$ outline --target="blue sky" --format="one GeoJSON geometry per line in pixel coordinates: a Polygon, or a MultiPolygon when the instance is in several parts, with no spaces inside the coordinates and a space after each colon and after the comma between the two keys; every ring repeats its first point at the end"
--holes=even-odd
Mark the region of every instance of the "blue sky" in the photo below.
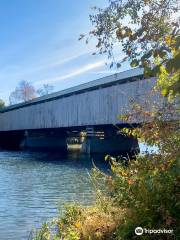
{"type": "Polygon", "coordinates": [[[0,79],[0,98],[3,98],[7,103],[10,92],[14,90],[20,80],[26,80],[32,82],[38,89],[43,83],[48,83],[54,86],[56,91],[70,87],[108,75],[114,72],[105,65],[107,58],[100,56],[91,56],[95,48],[92,41],[88,46],[83,42],[78,40],[79,34],[88,32],[91,27],[88,15],[92,12],[91,6],[104,6],[107,1],[103,0],[51,0],[0,0],[0,79]]]}

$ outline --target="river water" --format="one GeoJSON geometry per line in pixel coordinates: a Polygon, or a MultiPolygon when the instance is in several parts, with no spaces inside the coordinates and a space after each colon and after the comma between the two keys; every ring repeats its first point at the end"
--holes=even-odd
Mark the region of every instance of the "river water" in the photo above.
{"type": "MultiPolygon", "coordinates": [[[[72,153],[65,156],[40,153],[14,152],[0,152],[0,240],[19,240],[28,239],[29,232],[35,227],[39,227],[41,223],[50,219],[58,215],[58,209],[62,209],[65,202],[79,201],[78,202],[86,205],[92,203],[94,198],[92,185],[89,177],[89,173],[92,169],[92,159],[85,156],[81,156],[72,153]]],[[[103,171],[107,171],[108,165],[101,159],[93,159],[98,167],[103,171]]]]}

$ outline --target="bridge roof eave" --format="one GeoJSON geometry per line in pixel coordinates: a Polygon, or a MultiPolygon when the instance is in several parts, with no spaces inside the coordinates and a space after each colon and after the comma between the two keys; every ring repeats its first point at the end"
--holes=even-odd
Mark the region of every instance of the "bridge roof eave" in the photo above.
{"type": "Polygon", "coordinates": [[[57,99],[63,97],[75,94],[81,92],[90,90],[95,89],[99,87],[104,87],[111,84],[112,85],[116,83],[123,83],[127,81],[129,81],[129,79],[137,78],[138,77],[143,76],[143,69],[141,68],[135,68],[122,72],[121,72],[111,75],[98,79],[73,87],[63,90],[44,96],[36,98],[32,100],[26,102],[13,105],[0,109],[0,113],[8,112],[9,111],[20,108],[45,102],[57,99]]]}

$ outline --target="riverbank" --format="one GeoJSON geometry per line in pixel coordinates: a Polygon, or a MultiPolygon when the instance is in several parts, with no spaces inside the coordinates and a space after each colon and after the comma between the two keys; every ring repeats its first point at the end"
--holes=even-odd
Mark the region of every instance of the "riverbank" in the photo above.
{"type": "Polygon", "coordinates": [[[125,162],[120,158],[114,158],[107,156],[105,160],[111,164],[111,175],[107,174],[95,168],[91,177],[91,181],[94,187],[96,195],[96,199],[95,203],[87,207],[77,204],[65,208],[64,215],[57,218],[49,224],[43,224],[42,228],[36,231],[32,237],[33,240],[63,239],[64,240],[124,240],[139,239],[139,235],[143,235],[143,239],[160,239],[169,240],[171,239],[178,240],[180,235],[179,220],[179,150],[180,136],[178,131],[179,127],[179,122],[174,121],[168,122],[164,121],[165,112],[163,112],[160,119],[158,112],[156,117],[152,112],[152,122],[142,125],[141,128],[136,128],[132,130],[124,129],[125,132],[139,137],[148,145],[153,146],[157,146],[158,151],[136,155],[136,160],[130,159],[125,162]],[[56,232],[51,230],[56,228],[56,232]]]}

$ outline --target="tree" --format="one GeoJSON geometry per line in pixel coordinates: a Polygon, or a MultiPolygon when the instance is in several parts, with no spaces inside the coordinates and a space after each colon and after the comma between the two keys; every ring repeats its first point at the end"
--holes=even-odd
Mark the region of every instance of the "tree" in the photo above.
{"type": "MultiPolygon", "coordinates": [[[[57,238],[82,240],[89,239],[97,240],[108,239],[114,240],[133,239],[178,239],[180,230],[179,225],[179,149],[180,139],[179,128],[180,128],[178,119],[173,117],[177,115],[178,111],[174,102],[168,102],[161,109],[154,103],[150,112],[145,105],[134,104],[131,113],[120,117],[126,122],[133,122],[138,116],[142,124],[138,127],[121,129],[122,133],[137,137],[148,146],[157,146],[159,151],[152,153],[147,152],[137,155],[135,162],[128,158],[125,162],[120,156],[116,159],[109,156],[105,159],[110,162],[112,173],[107,175],[95,168],[92,178],[92,182],[96,190],[96,200],[93,206],[83,207],[84,206],[73,205],[66,208],[63,216],[57,219],[53,220],[50,226],[44,224],[41,230],[36,233],[34,240],[40,236],[41,240],[45,236],[57,238]],[[172,234],[153,234],[153,236],[146,234],[140,237],[135,235],[135,229],[139,226],[145,229],[165,229],[169,229],[172,234]],[[53,229],[57,229],[57,233],[51,231],[53,223],[53,229]]],[[[96,46],[100,54],[107,53],[109,57],[112,57],[114,49],[119,42],[127,56],[124,60],[130,60],[132,67],[139,66],[145,68],[145,74],[157,74],[159,86],[169,94],[175,95],[179,93],[179,42],[178,23],[172,20],[172,13],[178,12],[176,7],[177,1],[171,0],[110,0],[109,6],[104,9],[96,9],[98,13],[90,17],[95,29],[90,32],[90,36],[96,37],[98,42],[96,46]]],[[[121,63],[117,63],[118,68],[121,63]]]]}
{"type": "Polygon", "coordinates": [[[0,109],[4,107],[5,107],[5,103],[1,98],[0,100],[0,109]]]}
{"type": "Polygon", "coordinates": [[[96,198],[93,202],[92,206],[83,206],[76,203],[69,205],[66,204],[62,215],[52,219],[51,223],[43,223],[42,228],[32,233],[32,240],[38,240],[50,239],[85,240],[89,239],[96,240],[127,240],[152,239],[156,240],[163,239],[163,240],[178,239],[180,233],[179,222],[179,214],[180,209],[179,202],[179,159],[180,155],[179,151],[180,137],[179,131],[180,126],[178,121],[164,121],[169,114],[177,111],[172,104],[168,103],[169,104],[160,110],[155,108],[153,112],[147,112],[147,109],[140,105],[135,105],[131,115],[125,115],[123,118],[130,121],[138,114],[142,120],[143,124],[139,128],[126,129],[128,128],[121,129],[122,133],[137,136],[146,144],[152,146],[156,145],[158,148],[158,152],[147,152],[137,155],[136,160],[119,157],[116,159],[110,156],[106,156],[106,161],[110,162],[111,170],[109,173],[102,172],[95,167],[92,174],[89,175],[92,183],[96,192],[96,198]],[[155,229],[154,233],[149,234],[145,232],[142,236],[135,235],[135,229],[139,226],[145,229],[155,229]],[[147,122],[147,117],[151,118],[151,122],[147,122]],[[157,229],[163,230],[157,233],[157,229]],[[169,233],[165,232],[170,229],[169,233]]]}
{"type": "MultiPolygon", "coordinates": [[[[180,93],[180,42],[178,10],[178,0],[129,0],[125,1],[121,0],[109,0],[109,5],[105,8],[101,9],[101,8],[94,7],[95,13],[89,17],[93,27],[85,41],[88,42],[90,37],[94,37],[97,41],[96,47],[99,54],[107,54],[109,58],[112,58],[114,50],[119,46],[125,54],[126,56],[122,61],[118,62],[112,61],[111,68],[114,64],[119,68],[124,61],[129,61],[132,67],[143,67],[146,75],[152,74],[158,76],[161,90],[164,95],[180,93]]],[[[81,34],[80,39],[84,38],[85,35],[81,34]]]]}
{"type": "Polygon", "coordinates": [[[37,90],[37,94],[40,96],[48,95],[49,94],[53,92],[54,86],[48,84],[44,84],[41,88],[37,90]]]}
{"type": "Polygon", "coordinates": [[[14,91],[10,94],[9,101],[11,105],[14,104],[21,103],[19,102],[24,102],[34,99],[36,96],[36,91],[34,87],[30,82],[24,80],[20,82],[16,88],[15,91],[14,91]]]}

